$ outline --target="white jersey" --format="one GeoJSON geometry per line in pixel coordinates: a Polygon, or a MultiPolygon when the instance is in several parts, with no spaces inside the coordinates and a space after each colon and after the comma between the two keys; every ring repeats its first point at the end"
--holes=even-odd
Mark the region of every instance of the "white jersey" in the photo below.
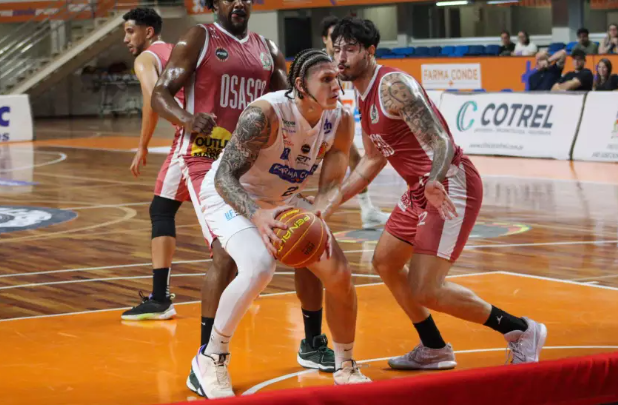
{"type": "MultiPolygon", "coordinates": [[[[335,109],[324,111],[319,122],[312,128],[301,114],[293,100],[285,96],[286,90],[266,94],[258,99],[266,101],[271,104],[279,120],[279,127],[276,139],[272,145],[265,149],[260,150],[259,155],[250,170],[240,178],[241,185],[261,207],[268,208],[285,204],[289,201],[305,187],[309,178],[316,172],[327,151],[332,147],[337,129],[342,115],[342,109],[341,105],[335,109]]],[[[226,154],[225,150],[213,165],[207,176],[205,184],[214,186],[214,177],[221,159],[226,154]]]]}

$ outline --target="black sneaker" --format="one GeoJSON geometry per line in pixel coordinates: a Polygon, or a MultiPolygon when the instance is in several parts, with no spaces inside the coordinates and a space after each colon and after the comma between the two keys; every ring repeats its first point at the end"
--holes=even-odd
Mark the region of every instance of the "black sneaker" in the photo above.
{"type": "Polygon", "coordinates": [[[174,317],[176,314],[172,301],[175,296],[174,294],[169,295],[164,301],[159,301],[152,298],[152,295],[148,296],[144,296],[140,290],[139,294],[142,300],[141,304],[136,306],[131,309],[124,312],[121,317],[124,320],[140,321],[145,320],[165,320],[174,317]]]}
{"type": "Polygon", "coordinates": [[[313,345],[309,345],[306,343],[306,339],[301,340],[300,347],[297,357],[297,362],[302,366],[306,368],[317,369],[327,372],[335,372],[335,358],[334,351],[328,347],[328,341],[326,335],[322,334],[313,338],[313,345]]]}

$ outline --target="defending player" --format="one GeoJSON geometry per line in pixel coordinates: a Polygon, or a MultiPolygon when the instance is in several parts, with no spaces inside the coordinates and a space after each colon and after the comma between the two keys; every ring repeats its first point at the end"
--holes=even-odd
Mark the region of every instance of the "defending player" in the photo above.
{"type": "MultiPolygon", "coordinates": [[[[169,281],[172,261],[176,244],[175,216],[182,202],[191,200],[182,178],[178,157],[178,136],[180,128],[176,126],[176,133],[171,149],[158,174],[152,202],[149,210],[152,224],[152,235],[151,248],[153,267],[153,291],[147,298],[140,293],[143,302],[122,314],[123,320],[142,320],[169,319],[176,314],[172,301],[174,296],[169,291],[169,281]]],[[[151,8],[134,8],[124,15],[124,42],[136,59],[134,63],[134,69],[139,80],[143,98],[142,125],[138,149],[131,165],[130,170],[136,178],[140,175],[140,165],[146,165],[149,144],[157,124],[158,117],[151,107],[151,96],[156,83],[170,56],[173,45],[161,41],[162,18],[151,8]]],[[[184,103],[184,95],[182,91],[176,94],[178,104],[184,103]]]]}
{"type": "Polygon", "coordinates": [[[388,162],[408,183],[408,189],[392,213],[374,253],[373,266],[413,323],[422,341],[411,353],[389,360],[389,366],[398,369],[435,369],[454,368],[456,364],[452,347],[444,342],[428,310],[440,311],[465,320],[485,325],[503,334],[513,356],[512,363],[537,362],[547,334],[546,326],[530,319],[516,317],[485,302],[468,289],[444,279],[463,249],[482,205],[482,181],[473,164],[455,144],[443,117],[416,80],[400,70],[378,65],[374,56],[379,40],[379,33],[371,21],[345,17],[335,28],[332,37],[341,80],[351,80],[358,92],[365,148],[365,156],[343,185],[343,203],[368,185],[388,162]],[[403,267],[409,263],[409,272],[403,267]]]}
{"type": "MultiPolygon", "coordinates": [[[[363,228],[372,228],[378,226],[383,225],[387,222],[389,215],[383,212],[372,204],[369,194],[368,188],[366,188],[358,193],[357,197],[361,210],[361,219],[363,228]]],[[[339,22],[339,18],[332,16],[328,16],[322,22],[322,38],[326,52],[330,57],[334,59],[334,50],[331,35],[335,26],[339,22]]],[[[356,146],[352,143],[350,153],[349,168],[353,171],[359,163],[361,156],[356,146]]],[[[356,107],[355,101],[351,106],[351,113],[353,114],[356,107]]],[[[354,99],[348,99],[348,101],[354,101],[354,99]]],[[[349,105],[344,104],[344,107],[348,107],[349,105]]],[[[349,91],[354,92],[351,88],[349,91]]]]}
{"type": "MultiPolygon", "coordinates": [[[[268,94],[249,105],[241,116],[231,141],[208,175],[201,189],[202,208],[207,226],[236,262],[239,274],[224,291],[217,311],[210,341],[199,350],[192,363],[192,372],[186,384],[195,392],[209,398],[234,396],[227,368],[230,359],[229,343],[236,328],[253,301],[271,280],[276,266],[274,245],[280,242],[273,232],[274,228],[286,229],[275,217],[290,206],[312,207],[298,195],[323,161],[318,193],[313,208],[314,212],[323,212],[341,199],[340,185],[347,169],[349,149],[353,138],[353,128],[349,115],[338,102],[339,88],[336,68],[326,53],[316,50],[306,50],[297,55],[290,69],[289,78],[291,89],[268,94]]],[[[309,266],[309,270],[319,277],[326,289],[327,320],[333,336],[337,370],[334,375],[336,384],[360,383],[370,381],[357,368],[352,356],[356,319],[356,296],[349,267],[343,253],[334,239],[329,237],[329,245],[321,261],[309,266]]]]}
{"type": "MultiPolygon", "coordinates": [[[[180,40],[175,47],[167,66],[156,86],[153,97],[153,107],[164,118],[177,125],[184,127],[178,141],[179,159],[199,220],[203,218],[200,191],[204,177],[211,167],[212,163],[227,144],[242,112],[249,104],[270,90],[287,89],[287,79],[285,59],[274,43],[248,30],[248,22],[251,15],[252,2],[247,0],[206,0],[207,6],[217,14],[217,23],[192,27],[180,40]],[[179,106],[172,96],[183,88],[187,88],[185,108],[179,106]]],[[[328,348],[326,336],[321,333],[322,317],[323,287],[318,278],[308,271],[300,269],[295,273],[296,291],[302,305],[306,337],[301,343],[297,358],[302,366],[334,372],[335,361],[333,351],[328,348]]],[[[202,292],[202,344],[207,343],[221,294],[236,272],[233,262],[216,240],[212,245],[216,271],[207,271],[202,292]]],[[[205,237],[212,242],[212,235],[203,227],[205,237]]]]}

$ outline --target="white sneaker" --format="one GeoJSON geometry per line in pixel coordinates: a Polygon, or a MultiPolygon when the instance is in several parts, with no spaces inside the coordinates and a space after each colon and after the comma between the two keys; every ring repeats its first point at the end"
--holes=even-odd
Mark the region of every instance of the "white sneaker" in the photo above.
{"type": "Polygon", "coordinates": [[[361,218],[363,225],[363,229],[374,228],[386,224],[390,216],[390,215],[381,211],[377,208],[372,206],[370,209],[361,210],[361,218]]]}
{"type": "Polygon", "coordinates": [[[547,329],[545,325],[534,321],[528,318],[523,317],[528,326],[527,331],[513,331],[503,335],[508,343],[507,354],[507,362],[511,357],[511,364],[515,364],[535,362],[539,362],[540,353],[547,337],[547,329]]]}
{"type": "Polygon", "coordinates": [[[342,363],[342,367],[333,374],[335,382],[335,385],[344,385],[353,384],[368,383],[372,381],[369,378],[363,375],[360,371],[354,360],[347,360],[342,363]]]}
{"type": "Polygon", "coordinates": [[[232,387],[231,381],[227,367],[229,363],[230,353],[222,354],[212,354],[208,355],[203,353],[204,346],[202,346],[193,360],[190,374],[187,380],[187,387],[197,394],[210,399],[230,397],[235,396],[232,387]]]}
{"type": "Polygon", "coordinates": [[[438,349],[429,348],[420,343],[410,352],[402,356],[395,357],[388,360],[388,363],[391,368],[399,370],[439,370],[452,369],[457,365],[452,347],[449,343],[444,348],[438,349]]]}

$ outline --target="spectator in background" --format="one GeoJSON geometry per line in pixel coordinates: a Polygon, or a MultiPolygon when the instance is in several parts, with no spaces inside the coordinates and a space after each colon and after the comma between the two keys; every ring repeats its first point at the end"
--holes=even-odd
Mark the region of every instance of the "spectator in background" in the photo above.
{"type": "Polygon", "coordinates": [[[553,87],[559,80],[561,78],[567,54],[565,50],[561,50],[550,57],[546,51],[542,51],[537,54],[536,61],[537,59],[536,71],[529,78],[529,91],[551,91],[553,87]]]}
{"type": "Polygon", "coordinates": [[[499,56],[511,56],[515,49],[515,44],[511,42],[511,36],[509,32],[505,30],[506,31],[502,31],[501,36],[502,45],[500,48],[499,52],[499,56]]]}
{"type": "Polygon", "coordinates": [[[322,24],[322,39],[325,46],[325,50],[328,55],[333,59],[334,51],[331,36],[335,26],[339,22],[339,18],[334,16],[328,16],[323,19],[322,24]]]}
{"type": "Polygon", "coordinates": [[[525,31],[520,31],[518,34],[518,42],[516,46],[513,54],[519,56],[529,56],[537,54],[538,49],[536,45],[530,41],[529,34],[525,31]]]}
{"type": "Polygon", "coordinates": [[[601,44],[599,50],[599,54],[618,54],[618,25],[614,23],[609,25],[608,29],[608,33],[601,44]]]}
{"type": "Polygon", "coordinates": [[[599,91],[614,91],[618,90],[618,75],[612,74],[612,64],[608,59],[604,58],[605,59],[601,59],[597,65],[597,75],[594,81],[594,90],[599,91]]]}
{"type": "Polygon", "coordinates": [[[593,55],[598,53],[598,45],[594,42],[589,41],[589,33],[588,29],[584,28],[580,28],[577,32],[578,39],[578,43],[573,47],[572,51],[579,49],[583,51],[588,55],[593,55]]]}
{"type": "Polygon", "coordinates": [[[590,70],[585,68],[586,58],[586,53],[582,50],[574,50],[571,54],[573,62],[574,71],[568,73],[562,76],[552,89],[554,91],[591,91],[593,86],[594,77],[590,70]]]}

